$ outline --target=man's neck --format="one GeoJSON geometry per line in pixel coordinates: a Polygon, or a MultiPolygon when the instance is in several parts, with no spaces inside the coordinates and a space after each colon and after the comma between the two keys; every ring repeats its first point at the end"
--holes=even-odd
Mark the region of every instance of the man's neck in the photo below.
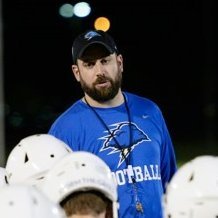
{"type": "Polygon", "coordinates": [[[122,93],[120,89],[116,96],[112,99],[104,102],[99,102],[93,99],[89,96],[86,93],[83,99],[82,99],[86,104],[86,102],[87,101],[90,106],[103,108],[114,107],[121,105],[124,101],[124,98],[122,93]],[[85,102],[85,98],[86,100],[85,102]]]}

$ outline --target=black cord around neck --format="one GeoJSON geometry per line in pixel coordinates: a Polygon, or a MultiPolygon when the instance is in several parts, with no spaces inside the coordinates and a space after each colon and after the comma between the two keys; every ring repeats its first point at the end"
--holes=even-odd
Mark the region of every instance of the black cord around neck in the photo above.
{"type": "MultiPolygon", "coordinates": [[[[92,110],[98,119],[107,130],[110,135],[114,140],[116,144],[120,150],[123,158],[124,158],[127,165],[128,167],[129,163],[129,157],[127,160],[124,150],[120,144],[114,136],[113,134],[107,125],[102,118],[97,112],[88,102],[85,96],[84,95],[84,99],[89,108],[92,110]]],[[[130,112],[127,102],[126,96],[123,93],[125,107],[127,112],[129,128],[129,145],[127,149],[131,149],[132,143],[133,143],[132,138],[131,120],[130,112]]]]}
{"type": "MultiPolygon", "coordinates": [[[[102,124],[114,140],[117,145],[119,150],[120,150],[121,154],[125,161],[127,166],[127,168],[130,163],[130,150],[133,143],[133,134],[131,126],[131,119],[129,107],[127,101],[125,94],[123,94],[124,100],[125,108],[127,112],[129,128],[129,141],[128,152],[125,154],[125,148],[122,148],[122,147],[119,143],[116,138],[102,118],[93,107],[89,104],[87,100],[84,95],[84,99],[89,108],[91,109],[98,119],[102,124]],[[129,153],[128,159],[125,155],[128,154],[129,153]]],[[[136,177],[132,176],[132,181],[133,189],[136,205],[135,204],[137,212],[143,213],[143,207],[138,196],[138,190],[135,178],[136,177]]]]}

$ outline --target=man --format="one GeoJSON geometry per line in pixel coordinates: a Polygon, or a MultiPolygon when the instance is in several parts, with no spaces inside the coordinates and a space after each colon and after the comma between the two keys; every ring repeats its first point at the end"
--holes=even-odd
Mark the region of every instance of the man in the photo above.
{"type": "Polygon", "coordinates": [[[112,205],[110,200],[104,196],[101,192],[97,191],[82,191],[80,192],[76,192],[69,195],[61,204],[61,205],[65,211],[66,215],[67,213],[68,218],[114,218],[112,211],[112,205]]]}
{"type": "Polygon", "coordinates": [[[176,170],[176,164],[175,155],[172,142],[164,119],[160,109],[154,102],[146,98],[127,92],[121,90],[123,67],[123,57],[119,52],[113,39],[110,35],[103,31],[89,30],[79,35],[74,41],[72,50],[74,62],[72,66],[72,70],[75,77],[80,84],[84,93],[84,97],[76,102],[56,120],[49,130],[49,133],[62,140],[71,147],[73,151],[84,150],[94,153],[104,160],[110,167],[114,177],[116,178],[118,186],[118,193],[120,206],[119,213],[120,218],[129,217],[147,217],[158,218],[162,217],[161,206],[161,197],[165,190],[165,186],[169,181],[176,170]]]}
{"type": "Polygon", "coordinates": [[[12,149],[6,161],[6,165],[5,169],[6,179],[8,184],[12,184],[23,183],[35,186],[40,185],[44,178],[48,170],[57,162],[62,158],[72,152],[71,148],[66,144],[62,141],[51,135],[47,134],[35,134],[26,137],[20,140],[18,144],[12,149]]]}
{"type": "Polygon", "coordinates": [[[117,186],[116,182],[111,173],[109,166],[99,157],[90,152],[82,151],[76,151],[58,161],[55,166],[50,169],[39,189],[43,192],[53,201],[59,204],[63,207],[68,218],[118,218],[117,186]]]}
{"type": "Polygon", "coordinates": [[[37,189],[35,187],[22,184],[13,184],[7,185],[0,187],[0,217],[3,218],[16,218],[14,217],[21,218],[67,218],[67,217],[63,209],[60,205],[53,202],[37,189]]]}
{"type": "Polygon", "coordinates": [[[182,165],[174,175],[171,180],[169,184],[167,185],[166,192],[163,197],[163,202],[164,218],[170,218],[168,217],[177,218],[211,218],[218,217],[218,156],[208,155],[202,155],[194,158],[182,165]]]}

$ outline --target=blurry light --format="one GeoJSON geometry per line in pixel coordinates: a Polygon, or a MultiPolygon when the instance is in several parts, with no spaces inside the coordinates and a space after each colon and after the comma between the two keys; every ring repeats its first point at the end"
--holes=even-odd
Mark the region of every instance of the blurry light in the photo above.
{"type": "Polygon", "coordinates": [[[73,5],[69,4],[63,4],[59,9],[59,14],[62,16],[66,18],[69,18],[73,16],[73,5]]]}
{"type": "Polygon", "coordinates": [[[94,23],[94,26],[96,30],[102,30],[106,32],[110,27],[110,22],[108,18],[104,17],[100,17],[96,19],[94,23]]]}
{"type": "Polygon", "coordinates": [[[85,17],[89,15],[91,11],[91,8],[89,4],[85,2],[80,2],[74,5],[74,14],[79,17],[85,17]]]}

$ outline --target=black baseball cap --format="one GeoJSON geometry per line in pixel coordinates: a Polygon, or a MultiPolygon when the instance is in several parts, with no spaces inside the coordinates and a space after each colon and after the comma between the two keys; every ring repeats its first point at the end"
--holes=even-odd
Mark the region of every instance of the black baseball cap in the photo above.
{"type": "Polygon", "coordinates": [[[115,53],[114,52],[118,53],[118,50],[116,45],[113,39],[109,34],[104,31],[100,30],[89,30],[81,34],[74,40],[72,50],[72,54],[74,63],[76,63],[77,59],[79,59],[82,57],[83,53],[90,45],[97,44],[103,45],[108,51],[111,54],[115,53]]]}

